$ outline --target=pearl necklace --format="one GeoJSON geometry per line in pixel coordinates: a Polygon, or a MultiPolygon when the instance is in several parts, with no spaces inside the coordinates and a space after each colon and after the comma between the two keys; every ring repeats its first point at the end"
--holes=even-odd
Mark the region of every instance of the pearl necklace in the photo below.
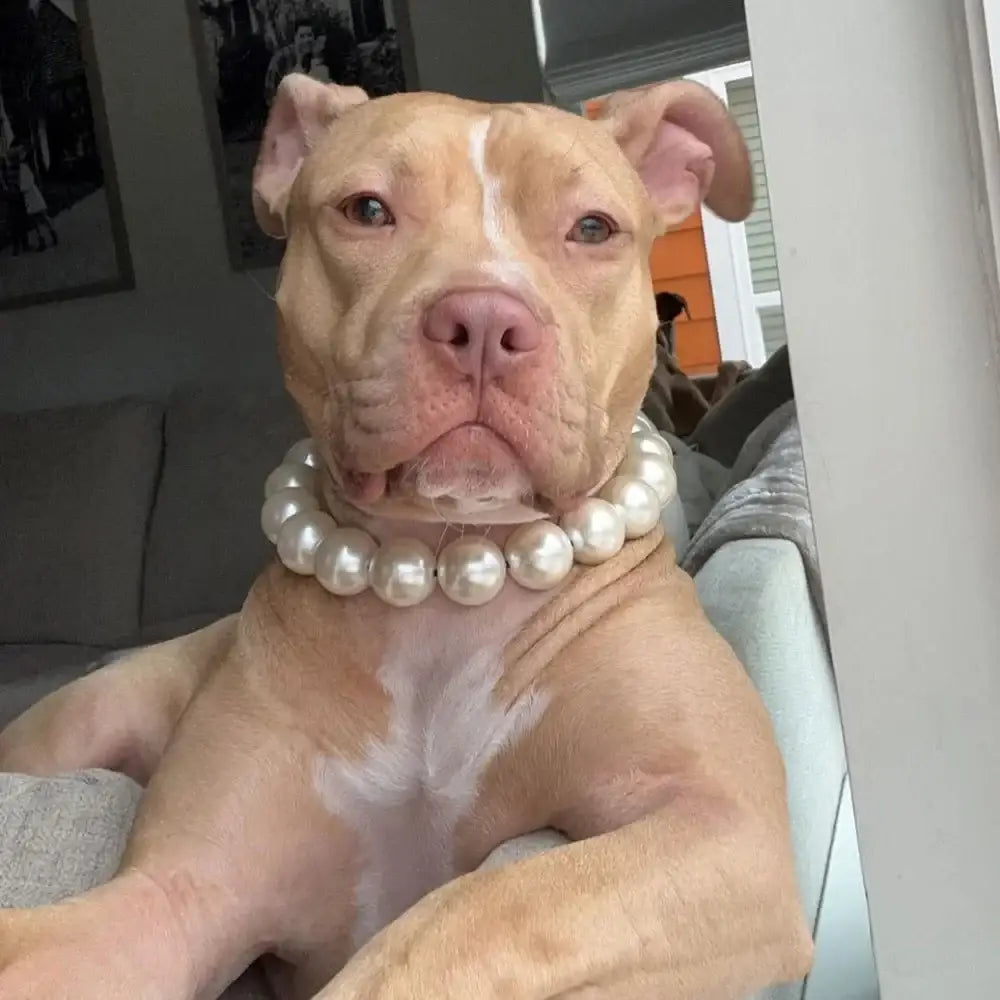
{"type": "Polygon", "coordinates": [[[297,442],[267,479],[260,523],[286,569],[301,575],[313,575],[326,590],[337,596],[353,596],[369,588],[388,605],[405,608],[421,603],[438,587],[453,601],[464,606],[483,606],[500,592],[508,575],[519,585],[530,590],[548,590],[560,584],[574,564],[597,565],[617,555],[627,539],[636,539],[650,533],[659,522],[662,509],[677,492],[671,448],[645,416],[638,414],[625,458],[598,496],[588,498],[556,523],[544,519],[523,524],[511,533],[502,549],[484,536],[463,536],[449,543],[439,554],[417,539],[396,539],[380,545],[371,535],[357,528],[341,527],[320,506],[318,471],[321,463],[311,438],[297,442]]]}

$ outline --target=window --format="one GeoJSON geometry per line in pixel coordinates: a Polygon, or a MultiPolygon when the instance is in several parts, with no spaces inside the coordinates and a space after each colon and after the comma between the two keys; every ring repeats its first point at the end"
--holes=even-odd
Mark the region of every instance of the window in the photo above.
{"type": "Polygon", "coordinates": [[[755,90],[750,63],[743,62],[690,76],[711,89],[726,103],[742,130],[749,150],[755,183],[756,198],[754,210],[744,224],[727,224],[704,209],[704,232],[717,319],[721,352],[724,360],[746,360],[757,366],[786,342],[785,328],[755,90]]]}

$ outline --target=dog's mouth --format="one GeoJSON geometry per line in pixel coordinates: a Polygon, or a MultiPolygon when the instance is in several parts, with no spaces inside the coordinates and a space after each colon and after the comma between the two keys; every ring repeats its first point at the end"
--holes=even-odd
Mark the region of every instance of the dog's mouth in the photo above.
{"type": "Polygon", "coordinates": [[[468,423],[447,431],[414,457],[384,472],[368,473],[345,471],[343,475],[344,498],[358,506],[383,513],[422,511],[448,519],[488,517],[492,513],[517,510],[547,514],[549,505],[535,496],[529,472],[513,447],[491,428],[479,423],[468,423]]]}

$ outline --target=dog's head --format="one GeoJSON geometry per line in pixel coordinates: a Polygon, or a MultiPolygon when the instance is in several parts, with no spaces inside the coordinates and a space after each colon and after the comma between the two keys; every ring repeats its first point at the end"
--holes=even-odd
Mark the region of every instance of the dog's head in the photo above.
{"type": "Polygon", "coordinates": [[[254,177],[254,209],[265,232],[288,239],[278,287],[279,347],[288,385],[341,493],[367,510],[475,522],[521,504],[552,513],[570,507],[603,483],[619,460],[653,368],[657,319],[648,262],[653,237],[686,217],[702,199],[725,219],[742,219],[752,206],[752,184],[745,143],[722,103],[703,87],[683,81],[613,96],[597,122],[545,106],[482,104],[420,92],[370,100],[359,89],[327,86],[294,74],[283,81],[273,104],[254,177]]]}

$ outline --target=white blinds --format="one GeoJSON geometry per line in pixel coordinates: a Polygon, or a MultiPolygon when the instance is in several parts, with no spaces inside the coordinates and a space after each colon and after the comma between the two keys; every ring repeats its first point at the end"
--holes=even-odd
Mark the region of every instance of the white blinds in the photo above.
{"type": "Polygon", "coordinates": [[[760,308],[758,311],[766,356],[770,357],[776,350],[786,342],[786,334],[784,314],[781,305],[760,308]]]}
{"type": "Polygon", "coordinates": [[[726,86],[730,110],[741,127],[749,149],[753,168],[756,193],[755,209],[745,223],[753,283],[754,293],[779,291],[776,255],[760,132],[754,83],[751,78],[729,82],[726,86]]]}
{"type": "Polygon", "coordinates": [[[776,253],[754,81],[749,77],[729,81],[725,84],[727,101],[731,112],[739,124],[746,140],[752,163],[756,194],[755,208],[745,223],[746,240],[755,303],[759,317],[766,355],[769,356],[786,341],[784,314],[781,305],[776,253]]]}

